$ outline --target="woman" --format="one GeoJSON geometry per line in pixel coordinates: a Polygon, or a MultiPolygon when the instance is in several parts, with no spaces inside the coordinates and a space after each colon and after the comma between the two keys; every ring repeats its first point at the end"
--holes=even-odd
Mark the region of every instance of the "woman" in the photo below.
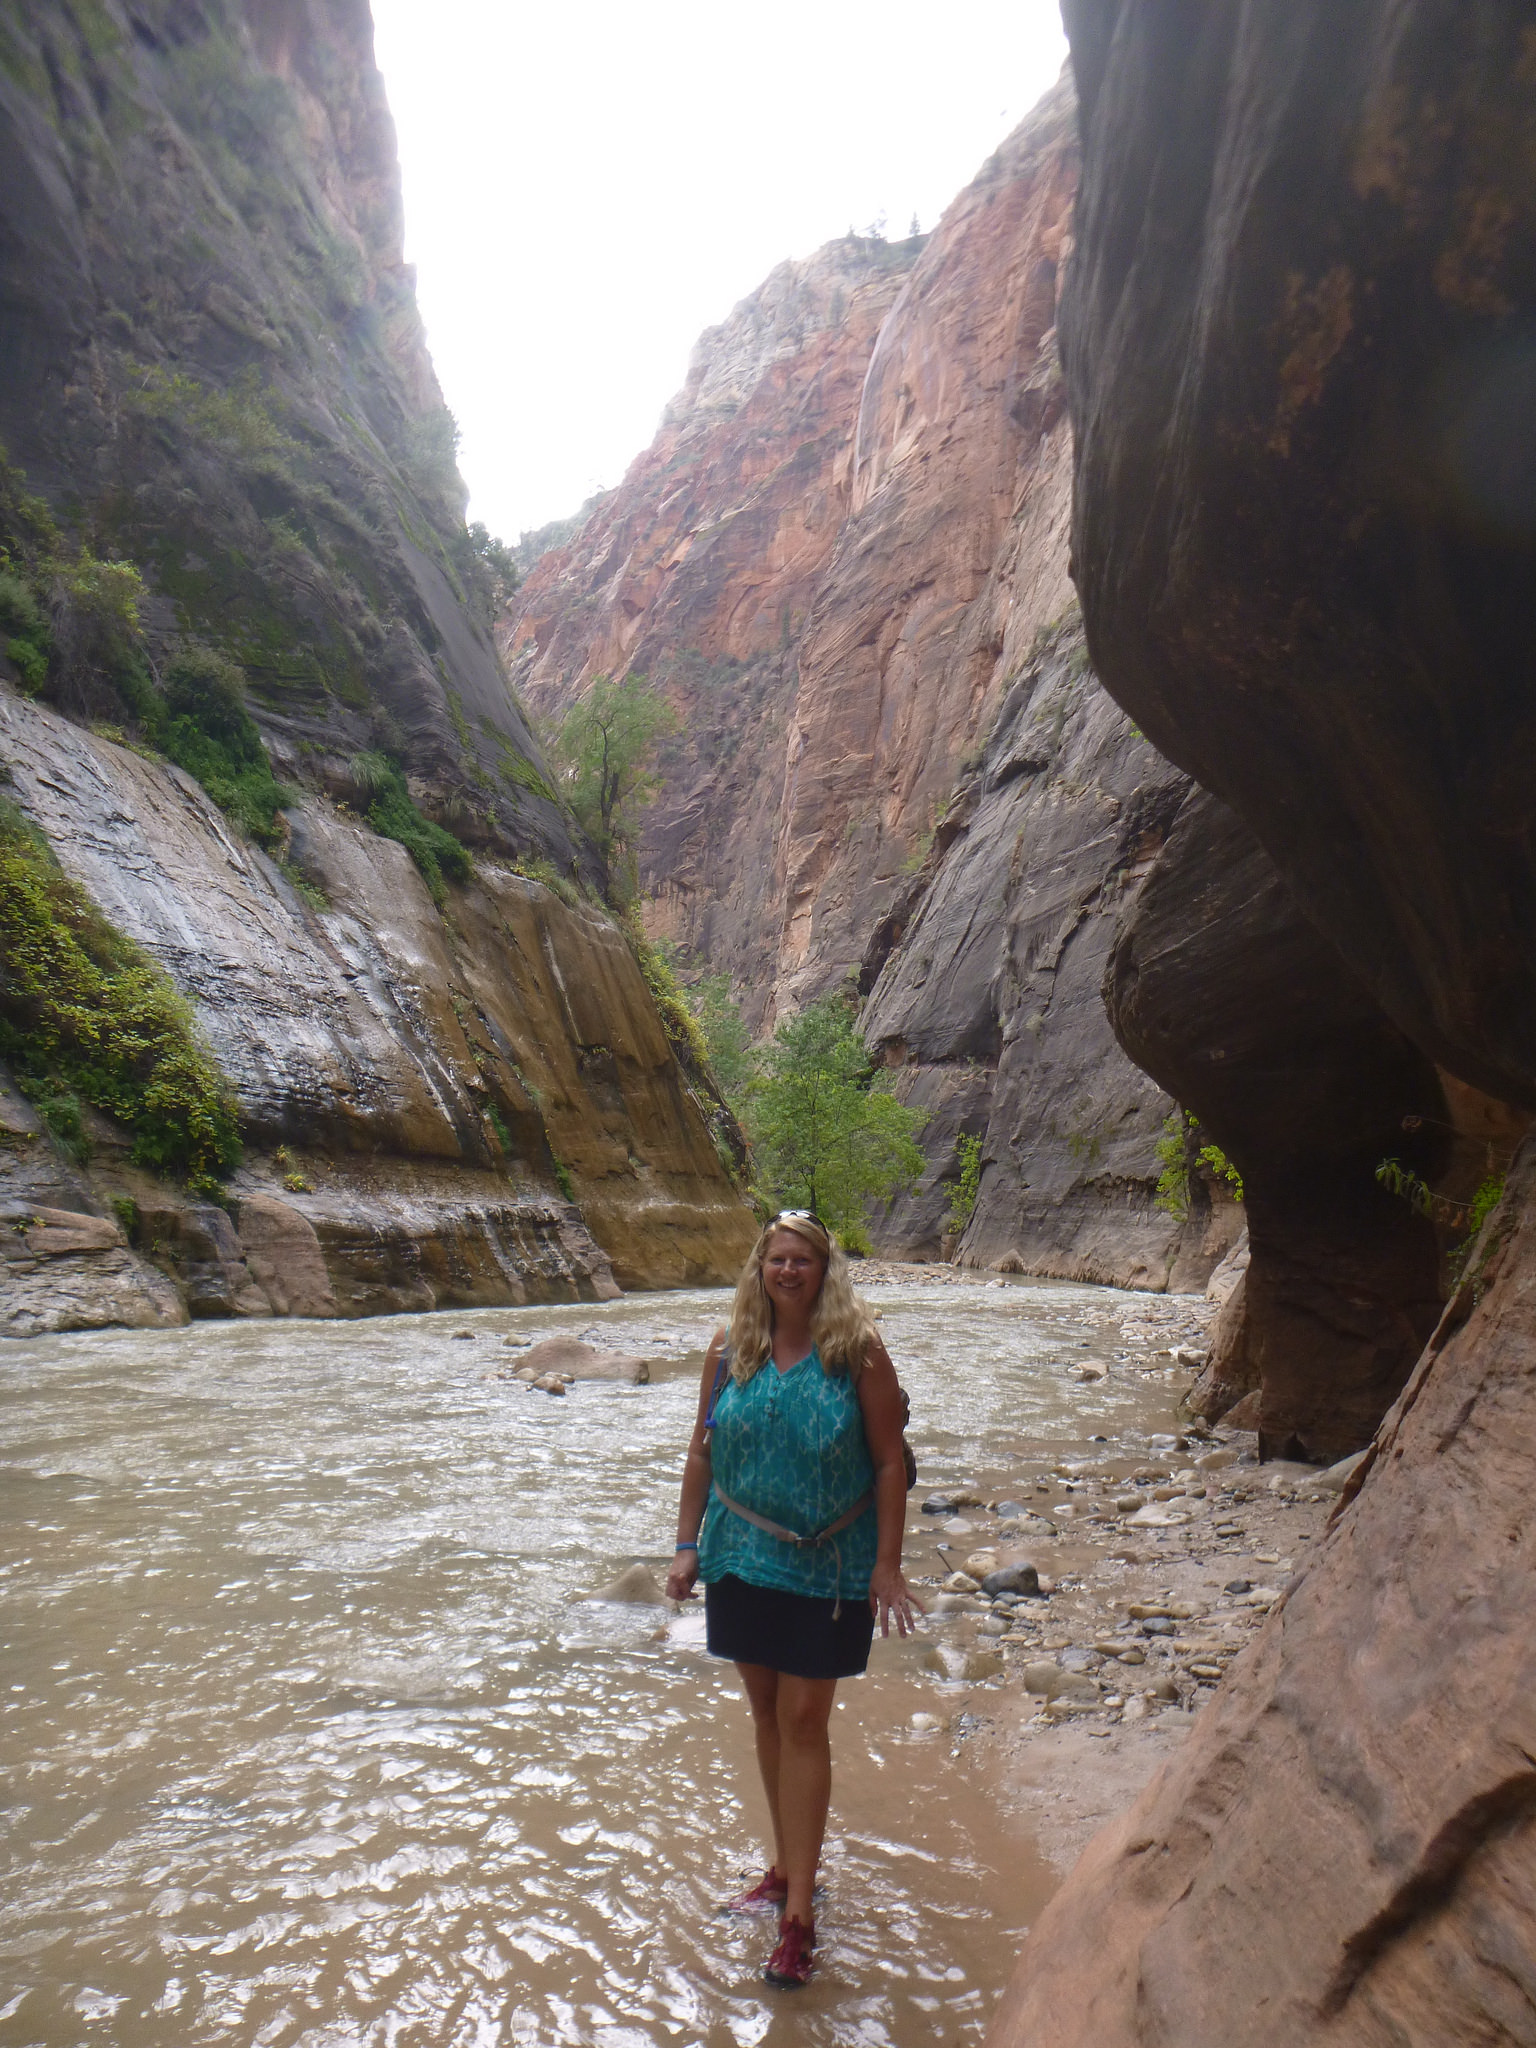
{"type": "Polygon", "coordinates": [[[829,1722],[837,1681],[865,1670],[874,1626],[910,1633],[915,1603],[900,1570],[907,1493],[901,1397],[893,1365],[849,1279],[846,1257],[835,1239],[809,1211],[784,1211],[766,1225],[742,1273],[727,1333],[718,1330],[705,1358],[696,1423],[686,1460],[669,1597],[691,1600],[696,1579],[705,1580],[708,1649],[735,1662],[754,1716],[756,1749],[772,1826],[774,1855],[765,1876],[730,1907],[781,1906],[780,1938],[763,1974],[770,1983],[788,1988],[808,1981],[814,1948],[813,1895],[830,1794],[829,1722]]]}

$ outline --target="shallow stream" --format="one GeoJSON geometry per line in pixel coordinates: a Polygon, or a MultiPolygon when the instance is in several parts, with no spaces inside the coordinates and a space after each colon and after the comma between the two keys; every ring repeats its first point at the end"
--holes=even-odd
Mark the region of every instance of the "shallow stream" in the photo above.
{"type": "MultiPolygon", "coordinates": [[[[841,1689],[819,1978],[801,1994],[770,1994],[756,1981],[772,1922],[722,1919],[717,1903],[762,1866],[748,1724],[732,1672],[703,1653],[701,1614],[580,1600],[637,1558],[664,1572],[701,1348],[727,1297],[698,1291],[584,1306],[334,1323],[261,1322],[38,1339],[0,1349],[0,1747],[5,1833],[0,1915],[0,2042],[6,2047],[523,2048],[978,2043],[1023,1931],[1056,1882],[1020,1822],[958,1763],[965,1696],[924,1666],[925,1643],[877,1642],[870,1675],[841,1689]],[[583,1333],[658,1361],[652,1385],[582,1384],[560,1400],[499,1377],[525,1340],[583,1333]],[[953,1724],[938,1735],[913,1731],[916,1711],[953,1724]]],[[[920,1491],[948,1483],[996,1484],[1076,1450],[1139,1456],[1171,1420],[1167,1387],[1134,1371],[1085,1385],[1073,1368],[1088,1352],[1149,1351],[1177,1326],[1178,1303],[1065,1284],[896,1284],[869,1290],[912,1402],[920,1491]]]]}

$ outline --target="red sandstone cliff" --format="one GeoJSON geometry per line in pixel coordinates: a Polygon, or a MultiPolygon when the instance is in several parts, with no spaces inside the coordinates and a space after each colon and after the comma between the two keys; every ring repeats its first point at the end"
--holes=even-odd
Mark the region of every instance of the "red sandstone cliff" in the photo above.
{"type": "Polygon", "coordinates": [[[903,891],[953,787],[956,769],[1038,631],[1068,605],[1069,447],[1053,338],[1058,272],[1076,175],[1071,90],[1063,83],[1007,139],[924,244],[842,241],[779,271],[699,343],[686,387],[621,485],[566,547],[543,558],[514,602],[502,631],[527,697],[542,711],[564,704],[595,673],[641,670],[666,687],[686,727],[642,851],[642,879],[664,928],[739,974],[756,1017],[819,992],[859,965],[869,928],[903,891]]]}
{"type": "Polygon", "coordinates": [[[684,735],[668,761],[664,793],[648,824],[641,878],[665,928],[731,969],[759,1022],[773,997],[761,968],[777,948],[780,891],[775,879],[788,724],[795,698],[797,650],[851,503],[854,426],[870,351],[921,246],[847,238],[803,262],[786,263],[697,345],[685,388],[669,406],[657,439],[569,543],[542,558],[515,599],[501,634],[524,691],[541,712],[559,709],[594,675],[636,669],[666,688],[681,714],[684,735]]]}

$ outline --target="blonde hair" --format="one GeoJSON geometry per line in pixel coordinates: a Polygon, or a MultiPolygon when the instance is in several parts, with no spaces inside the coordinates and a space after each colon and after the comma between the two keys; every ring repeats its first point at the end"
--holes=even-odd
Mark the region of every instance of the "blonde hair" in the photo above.
{"type": "Polygon", "coordinates": [[[773,1309],[762,1278],[764,1256],[771,1241],[781,1230],[798,1234],[824,1261],[823,1280],[810,1318],[811,1334],[826,1372],[844,1371],[856,1376],[864,1364],[868,1348],[876,1333],[870,1309],[853,1290],[847,1257],[835,1236],[813,1217],[784,1213],[771,1219],[761,1232],[738,1281],[729,1327],[732,1378],[741,1384],[751,1379],[767,1360],[772,1350],[773,1309]]]}

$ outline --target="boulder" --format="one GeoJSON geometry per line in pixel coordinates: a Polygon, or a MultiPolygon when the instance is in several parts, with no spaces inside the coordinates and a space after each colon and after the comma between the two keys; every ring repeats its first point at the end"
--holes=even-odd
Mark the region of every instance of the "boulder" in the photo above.
{"type": "Polygon", "coordinates": [[[1239,1285],[1249,1263],[1250,1253],[1248,1234],[1246,1226],[1231,1249],[1212,1272],[1205,1289],[1205,1299],[1220,1308],[1224,1307],[1239,1285]]]}
{"type": "Polygon", "coordinates": [[[274,1315],[332,1317],[338,1309],[318,1237],[312,1222],[293,1204],[263,1191],[239,1195],[234,1223],[250,1276],[270,1302],[274,1315]]]}
{"type": "Polygon", "coordinates": [[[98,1328],[118,1324],[146,1329],[185,1323],[186,1312],[171,1282],[131,1252],[117,1223],[91,1213],[8,1197],[0,1202],[0,1336],[29,1337],[55,1331],[98,1328]]]}
{"type": "Polygon", "coordinates": [[[558,1337],[541,1341],[520,1355],[516,1369],[519,1377],[527,1375],[540,1378],[553,1374],[569,1382],[594,1381],[621,1381],[633,1384],[648,1384],[650,1376],[648,1364],[643,1358],[569,1338],[558,1337]]]}
{"type": "Polygon", "coordinates": [[[1032,1564],[1016,1564],[995,1569],[986,1574],[981,1581],[982,1592],[989,1595],[1010,1594],[1031,1597],[1039,1596],[1040,1589],[1038,1570],[1032,1564]]]}
{"type": "Polygon", "coordinates": [[[1085,1673],[1068,1671],[1053,1661],[1039,1660],[1025,1664],[1021,1675],[1026,1690],[1031,1694],[1053,1700],[1064,1695],[1080,1700],[1096,1700],[1099,1696],[1099,1689],[1095,1681],[1085,1673]]]}

